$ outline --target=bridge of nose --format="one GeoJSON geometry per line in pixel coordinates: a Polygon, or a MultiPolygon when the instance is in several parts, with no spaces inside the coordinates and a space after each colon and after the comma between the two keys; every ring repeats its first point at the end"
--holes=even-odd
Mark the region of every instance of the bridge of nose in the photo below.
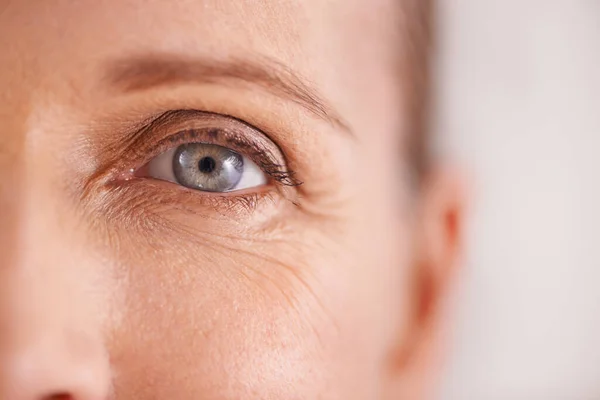
{"type": "Polygon", "coordinates": [[[109,271],[94,250],[79,213],[75,212],[61,190],[51,184],[54,179],[46,179],[45,166],[39,163],[19,162],[22,171],[13,190],[3,190],[0,201],[7,208],[0,208],[2,227],[0,237],[0,399],[43,399],[58,395],[71,399],[101,399],[106,397],[109,384],[109,359],[105,341],[110,292],[109,271]]]}

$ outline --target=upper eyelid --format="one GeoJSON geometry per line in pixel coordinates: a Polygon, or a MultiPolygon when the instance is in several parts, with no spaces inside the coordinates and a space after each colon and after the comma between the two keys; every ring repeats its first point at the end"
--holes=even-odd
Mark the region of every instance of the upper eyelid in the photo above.
{"type": "Polygon", "coordinates": [[[126,153],[143,153],[139,156],[155,151],[155,147],[162,147],[166,141],[176,141],[175,137],[186,131],[205,131],[204,138],[212,138],[205,132],[213,130],[217,132],[214,136],[224,132],[228,142],[233,143],[233,137],[238,138],[238,146],[243,147],[243,142],[249,147],[257,141],[272,158],[280,158],[287,165],[285,154],[275,142],[261,130],[234,117],[196,110],[173,110],[165,112],[145,123],[143,127],[139,128],[124,137],[126,153]],[[236,134],[231,133],[236,130],[236,134]]]}
{"type": "Polygon", "coordinates": [[[192,59],[171,54],[163,54],[159,53],[112,61],[108,63],[107,72],[103,81],[116,88],[126,91],[137,91],[174,82],[191,81],[212,83],[216,80],[223,79],[236,79],[259,85],[282,98],[290,100],[300,105],[321,119],[340,129],[351,137],[355,136],[348,125],[334,109],[323,100],[307,81],[289,67],[278,61],[263,56],[259,60],[245,59],[239,59],[226,61],[222,60],[218,61],[206,58],[192,59]]]}
{"type": "Polygon", "coordinates": [[[125,168],[131,171],[135,171],[161,153],[182,144],[196,142],[219,145],[226,147],[231,146],[233,150],[250,158],[272,179],[286,186],[300,186],[303,182],[296,178],[295,172],[290,169],[285,155],[278,145],[260,130],[236,118],[217,114],[194,110],[177,110],[164,113],[133,133],[130,138],[127,153],[138,153],[125,168]],[[202,128],[196,127],[203,124],[202,128]]]}

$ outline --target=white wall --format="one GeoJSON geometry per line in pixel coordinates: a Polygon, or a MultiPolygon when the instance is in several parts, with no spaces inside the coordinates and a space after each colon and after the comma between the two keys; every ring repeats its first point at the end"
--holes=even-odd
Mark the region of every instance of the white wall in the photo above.
{"type": "Polygon", "coordinates": [[[440,0],[442,46],[439,76],[439,99],[438,132],[443,152],[463,160],[474,172],[475,194],[465,278],[460,298],[453,352],[447,370],[441,400],[554,400],[600,399],[600,0],[440,0]]]}

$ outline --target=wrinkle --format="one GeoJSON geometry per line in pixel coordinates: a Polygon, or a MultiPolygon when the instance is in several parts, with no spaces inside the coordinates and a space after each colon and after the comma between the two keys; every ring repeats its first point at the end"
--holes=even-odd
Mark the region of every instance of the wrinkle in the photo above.
{"type": "MultiPolygon", "coordinates": [[[[243,263],[244,267],[250,270],[255,274],[273,284],[286,301],[299,316],[306,316],[301,307],[305,300],[294,294],[294,290],[285,290],[288,288],[293,289],[297,287],[291,279],[285,276],[291,277],[298,283],[305,293],[309,295],[313,302],[333,326],[338,333],[339,327],[336,322],[334,315],[325,305],[318,294],[309,283],[300,271],[306,271],[311,268],[304,268],[294,267],[274,257],[268,256],[264,254],[259,255],[251,251],[243,249],[237,247],[233,248],[220,243],[212,243],[212,244],[223,249],[222,254],[224,254],[228,251],[234,254],[243,254],[253,259],[263,261],[258,264],[273,266],[281,271],[285,271],[287,274],[278,274],[285,282],[278,281],[262,268],[257,267],[253,264],[248,262],[243,263]]],[[[313,322],[305,318],[305,322],[309,324],[319,339],[321,339],[321,334],[315,327],[313,322]]],[[[276,272],[276,269],[271,270],[276,272]]]]}

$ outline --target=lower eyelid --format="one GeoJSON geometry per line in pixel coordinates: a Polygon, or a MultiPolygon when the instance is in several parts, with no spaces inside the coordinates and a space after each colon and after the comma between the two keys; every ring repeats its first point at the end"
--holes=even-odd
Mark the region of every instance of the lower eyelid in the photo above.
{"type": "MultiPolygon", "coordinates": [[[[236,193],[232,192],[221,193],[215,192],[204,192],[202,196],[198,196],[198,191],[157,179],[132,179],[108,186],[108,198],[111,206],[106,208],[112,211],[110,215],[115,218],[118,222],[132,219],[150,221],[156,221],[159,226],[165,226],[165,221],[185,215],[203,218],[207,217],[221,219],[236,219],[250,217],[259,207],[266,212],[274,213],[288,202],[283,202],[284,198],[275,192],[272,187],[266,187],[250,190],[241,190],[236,193]]],[[[194,221],[185,217],[186,222],[194,221]]]]}

